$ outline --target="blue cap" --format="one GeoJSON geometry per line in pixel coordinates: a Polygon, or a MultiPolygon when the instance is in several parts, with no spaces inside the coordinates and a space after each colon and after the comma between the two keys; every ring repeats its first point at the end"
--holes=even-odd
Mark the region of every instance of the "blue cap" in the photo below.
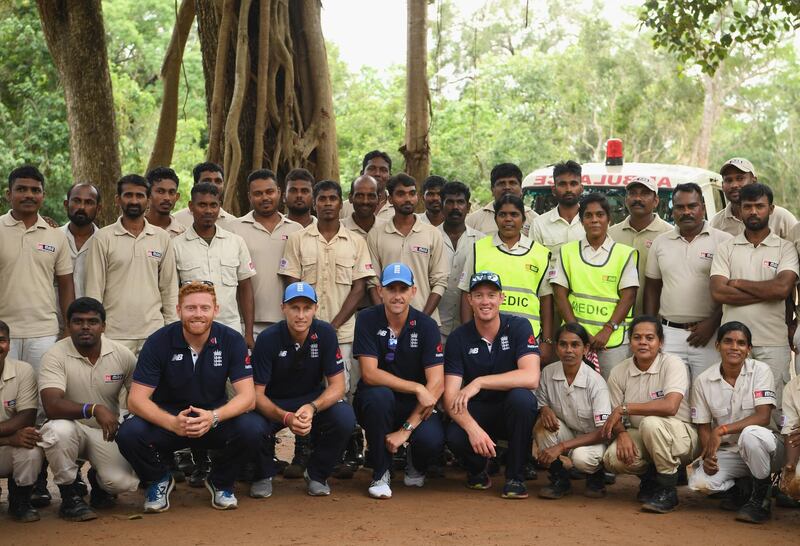
{"type": "Polygon", "coordinates": [[[497,288],[497,289],[502,291],[502,286],[500,278],[496,273],[487,270],[483,270],[475,273],[470,277],[469,288],[471,292],[477,285],[485,283],[491,284],[497,288]]]}
{"type": "Polygon", "coordinates": [[[302,297],[310,300],[315,303],[317,303],[317,296],[312,286],[305,282],[296,282],[287,286],[284,293],[283,303],[286,303],[293,299],[302,297]]]}
{"type": "Polygon", "coordinates": [[[402,263],[396,262],[388,265],[383,269],[381,285],[385,287],[394,282],[400,282],[409,286],[413,286],[414,284],[413,274],[409,267],[402,263]]]}

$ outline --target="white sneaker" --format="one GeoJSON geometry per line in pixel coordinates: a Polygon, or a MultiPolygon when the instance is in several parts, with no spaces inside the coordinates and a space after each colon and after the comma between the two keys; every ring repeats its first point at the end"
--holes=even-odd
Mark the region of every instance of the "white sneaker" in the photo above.
{"type": "Polygon", "coordinates": [[[404,478],[404,484],[408,487],[423,487],[426,478],[425,473],[419,471],[413,466],[411,454],[411,450],[408,448],[407,453],[406,466],[404,478]]]}
{"type": "Polygon", "coordinates": [[[391,498],[392,494],[390,486],[390,473],[388,469],[380,479],[372,481],[368,490],[370,496],[377,499],[386,499],[391,498]]]}

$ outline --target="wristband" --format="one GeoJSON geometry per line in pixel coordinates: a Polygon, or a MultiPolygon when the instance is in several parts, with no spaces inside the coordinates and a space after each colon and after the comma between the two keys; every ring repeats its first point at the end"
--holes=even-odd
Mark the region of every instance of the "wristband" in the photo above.
{"type": "Polygon", "coordinates": [[[94,413],[96,405],[97,404],[92,404],[90,410],[90,416],[93,417],[94,417],[94,413]]]}
{"type": "Polygon", "coordinates": [[[721,425],[717,428],[724,434],[722,435],[727,435],[728,433],[728,427],[725,425],[721,425]]]}
{"type": "Polygon", "coordinates": [[[87,408],[91,405],[87,403],[85,403],[82,408],[82,415],[84,419],[88,419],[88,416],[86,412],[87,408]]]}
{"type": "Polygon", "coordinates": [[[293,416],[295,414],[292,412],[286,412],[284,415],[283,420],[283,424],[284,426],[288,426],[287,423],[289,416],[293,416]]]}

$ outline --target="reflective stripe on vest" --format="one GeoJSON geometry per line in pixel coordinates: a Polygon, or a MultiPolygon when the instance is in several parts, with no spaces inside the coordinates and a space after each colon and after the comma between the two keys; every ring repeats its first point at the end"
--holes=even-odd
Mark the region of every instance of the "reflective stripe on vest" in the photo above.
{"type": "MultiPolygon", "coordinates": [[[[596,335],[611,318],[619,299],[619,285],[623,271],[631,258],[638,261],[638,255],[635,249],[626,245],[614,243],[604,264],[595,266],[584,261],[580,251],[580,241],[571,241],[560,248],[561,263],[569,282],[569,301],[576,319],[592,335],[596,335]]],[[[633,311],[631,307],[622,327],[612,333],[606,345],[607,349],[623,344],[626,327],[632,318],[633,311]]]]}
{"type": "Polygon", "coordinates": [[[493,236],[487,236],[476,242],[474,247],[475,257],[475,272],[487,270],[497,273],[500,277],[505,297],[504,303],[500,307],[500,311],[529,320],[532,326],[534,335],[538,337],[540,333],[540,305],[537,293],[549,266],[550,251],[539,243],[534,242],[528,251],[521,255],[512,255],[493,245],[493,236]]]}

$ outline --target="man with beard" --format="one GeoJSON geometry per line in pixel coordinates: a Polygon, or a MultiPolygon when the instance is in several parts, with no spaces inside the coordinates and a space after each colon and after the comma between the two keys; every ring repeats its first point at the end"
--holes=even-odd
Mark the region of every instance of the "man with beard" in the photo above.
{"type": "Polygon", "coordinates": [[[135,354],[139,352],[145,340],[151,333],[164,325],[176,320],[175,309],[177,297],[178,279],[171,239],[167,232],[150,224],[144,216],[149,194],[149,186],[145,178],[131,173],[120,178],[117,184],[116,203],[123,213],[116,223],[100,229],[93,238],[87,257],[86,296],[102,302],[107,313],[106,336],[121,343],[135,354]]]}
{"type": "MultiPolygon", "coordinates": [[[[386,190],[386,186],[391,175],[392,167],[392,161],[389,155],[385,152],[374,150],[366,153],[362,161],[362,168],[360,174],[372,177],[377,182],[377,189],[378,201],[375,209],[373,213],[377,220],[384,221],[388,221],[394,216],[395,212],[394,208],[388,200],[386,190]]],[[[350,216],[353,212],[355,203],[348,201],[344,205],[340,213],[340,217],[345,218],[350,216]]]]}
{"type": "Polygon", "coordinates": [[[745,231],[718,246],[710,271],[711,295],[716,302],[722,304],[722,322],[739,321],[748,326],[752,333],[751,358],[764,362],[770,366],[776,382],[776,418],[782,406],[782,388],[790,379],[789,366],[791,354],[788,338],[786,299],[792,294],[798,278],[798,255],[793,245],[771,231],[770,216],[774,210],[772,190],[765,184],[753,183],[742,187],[739,192],[740,216],[744,221],[745,231]]]}
{"type": "MultiPolygon", "coordinates": [[[[212,162],[204,162],[196,165],[193,170],[193,181],[195,185],[202,182],[213,183],[219,190],[221,203],[223,201],[225,181],[222,167],[212,162]]],[[[193,224],[193,217],[188,207],[177,212],[174,216],[175,219],[187,228],[193,224]]],[[[226,229],[229,229],[229,224],[235,221],[237,217],[221,208],[220,209],[217,224],[226,229]]]]}
{"type": "Polygon", "coordinates": [[[114,442],[119,423],[119,409],[120,392],[129,390],[136,359],[129,349],[103,336],[106,314],[102,305],[96,300],[86,297],[77,299],[69,306],[66,319],[69,336],[55,344],[43,357],[39,385],[42,401],[48,420],[41,428],[41,442],[62,498],[59,515],[68,521],[86,521],[98,516],[84,501],[76,483],[77,459],[88,460],[92,466],[88,474],[91,487],[90,503],[92,508],[99,509],[114,507],[116,494],[137,489],[138,480],[114,442]]]}
{"type": "MultiPolygon", "coordinates": [[[[494,166],[490,174],[490,182],[493,199],[482,208],[471,213],[466,220],[467,225],[487,235],[494,235],[499,230],[495,221],[494,203],[503,195],[510,194],[522,198],[522,172],[517,165],[510,163],[503,163],[494,166]]],[[[539,215],[534,211],[525,205],[525,218],[522,229],[522,234],[528,237],[533,220],[539,215]]]]}
{"type": "Polygon", "coordinates": [[[438,307],[441,322],[440,329],[444,345],[451,331],[461,324],[461,291],[458,286],[464,271],[466,261],[473,255],[475,243],[485,235],[465,225],[465,220],[470,208],[470,189],[460,181],[451,181],[444,185],[441,191],[441,197],[443,204],[444,222],[438,226],[443,239],[445,256],[450,266],[447,287],[438,307]]]}
{"type": "MultiPolygon", "coordinates": [[[[722,188],[728,203],[724,209],[716,213],[710,221],[711,227],[727,232],[734,236],[744,233],[745,227],[741,212],[740,192],[744,186],[758,182],[753,163],[744,158],[732,158],[725,162],[719,171],[723,178],[722,188]]],[[[775,205],[769,219],[769,226],[772,233],[784,239],[791,240],[790,233],[792,229],[797,223],[795,216],[785,208],[775,205]]]]}
{"type": "Polygon", "coordinates": [[[705,220],[705,208],[701,188],[692,182],[676,186],[673,192],[673,218],[676,224],[675,228],[655,238],[649,252],[644,292],[644,314],[660,317],[665,330],[664,351],[680,357],[687,364],[691,380],[720,360],[715,347],[715,333],[720,324],[722,313],[721,306],[711,298],[709,269],[720,244],[732,238],[729,234],[713,228],[705,220]]]}
{"type": "Polygon", "coordinates": [[[426,211],[417,215],[422,221],[437,227],[444,221],[444,215],[442,209],[442,201],[441,192],[443,187],[447,181],[443,177],[435,175],[430,175],[423,183],[423,199],[426,211]]]}
{"type": "Polygon", "coordinates": [[[99,189],[92,184],[84,183],[77,183],[72,185],[68,191],[64,204],[69,222],[60,228],[66,236],[73,265],[73,274],[74,292],[76,298],[83,297],[85,291],[86,271],[86,259],[90,241],[98,229],[94,223],[95,219],[101,208],[101,195],[99,189]]]}
{"type": "Polygon", "coordinates": [[[116,439],[120,450],[146,487],[144,510],[150,514],[169,510],[169,497],[175,483],[167,467],[157,454],[178,450],[186,447],[218,450],[205,484],[211,495],[211,507],[220,510],[236,509],[239,504],[233,492],[234,482],[242,464],[260,448],[266,433],[265,421],[251,411],[255,408],[255,391],[247,348],[242,335],[213,320],[218,311],[214,287],[202,282],[192,282],[180,288],[177,310],[181,320],[161,328],[147,339],[137,363],[128,402],[132,414],[120,426],[116,439]],[[234,393],[230,400],[226,391],[228,380],[234,393]]]}
{"type": "MultiPolygon", "coordinates": [[[[415,179],[404,173],[400,173],[390,178],[387,186],[390,203],[395,207],[395,216],[379,228],[371,231],[367,239],[367,243],[375,269],[380,270],[389,263],[400,262],[408,266],[414,274],[416,292],[412,301],[412,306],[439,322],[437,307],[446,288],[448,275],[446,258],[443,252],[444,244],[440,232],[434,227],[419,220],[414,211],[418,201],[415,179]]],[[[376,287],[372,285],[369,290],[371,300],[375,304],[381,303],[381,298],[376,287]]]]}
{"type": "Polygon", "coordinates": [[[288,211],[288,218],[293,221],[299,223],[303,228],[318,220],[311,213],[313,201],[313,189],[315,181],[313,176],[308,170],[298,168],[290,171],[286,177],[286,204],[288,211]]]}
{"type": "MultiPolygon", "coordinates": [[[[378,186],[376,181],[372,176],[362,175],[355,179],[351,186],[349,200],[343,204],[343,209],[350,205],[351,213],[341,218],[343,226],[366,239],[371,229],[386,222],[376,217],[375,213],[378,203],[378,186]]],[[[364,306],[368,305],[368,299],[367,302],[364,306]]]]}
{"type": "Polygon", "coordinates": [[[173,169],[165,167],[156,167],[148,172],[146,176],[151,192],[146,218],[151,224],[161,228],[168,232],[172,238],[184,232],[187,228],[171,214],[180,195],[179,190],[179,178],[173,169]]]}
{"type": "Polygon", "coordinates": [[[553,169],[553,184],[552,193],[558,203],[556,207],[534,219],[532,224],[530,238],[548,248],[551,253],[551,266],[555,264],[556,257],[561,246],[568,242],[581,239],[585,234],[579,215],[579,203],[583,192],[583,188],[581,179],[582,171],[581,165],[574,161],[568,161],[556,164],[553,169]]]}
{"type": "MultiPolygon", "coordinates": [[[[621,222],[612,226],[608,230],[608,236],[616,242],[635,248],[638,253],[638,261],[639,287],[644,286],[648,254],[649,249],[656,237],[662,233],[673,230],[673,226],[662,219],[654,212],[659,202],[657,186],[654,180],[648,177],[635,177],[627,184],[625,202],[629,215],[621,222]]],[[[643,305],[644,289],[637,290],[637,296],[633,311],[634,317],[642,313],[643,305]]]]}

